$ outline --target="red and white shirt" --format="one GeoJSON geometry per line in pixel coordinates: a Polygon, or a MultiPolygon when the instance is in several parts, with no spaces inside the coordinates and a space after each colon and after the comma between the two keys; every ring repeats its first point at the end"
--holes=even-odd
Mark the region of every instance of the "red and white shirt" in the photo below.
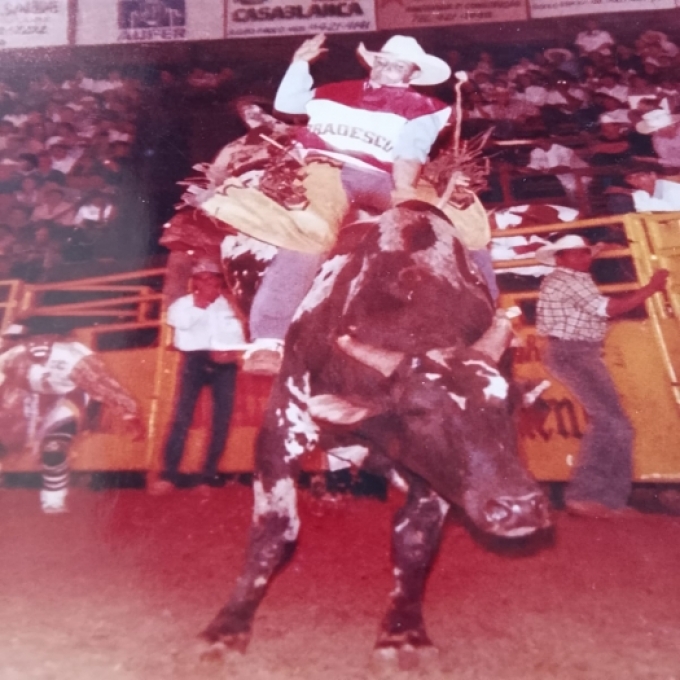
{"type": "Polygon", "coordinates": [[[274,104],[277,110],[291,114],[308,114],[308,127],[299,134],[298,140],[304,149],[320,151],[339,160],[361,166],[366,164],[388,171],[396,158],[425,162],[433,144],[450,117],[450,107],[435,99],[421,94],[407,87],[392,87],[376,86],[368,81],[345,81],[314,88],[308,63],[300,61],[290,65],[279,87],[274,104]]]}

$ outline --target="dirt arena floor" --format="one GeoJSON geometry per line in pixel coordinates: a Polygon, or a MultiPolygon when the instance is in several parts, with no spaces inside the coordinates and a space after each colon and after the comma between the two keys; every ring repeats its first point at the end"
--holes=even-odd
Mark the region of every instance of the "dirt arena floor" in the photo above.
{"type": "MultiPolygon", "coordinates": [[[[154,499],[137,490],[100,491],[74,489],[69,515],[47,516],[40,513],[35,489],[0,490],[1,539],[0,556],[0,680],[274,680],[358,680],[373,677],[369,667],[371,648],[391,585],[388,546],[391,514],[401,499],[395,495],[385,502],[369,498],[350,498],[343,508],[318,517],[301,501],[303,528],[297,555],[276,580],[257,617],[254,635],[247,655],[224,666],[204,665],[197,660],[194,638],[226,598],[241,562],[250,516],[250,488],[234,483],[204,499],[189,490],[154,499]]],[[[427,672],[397,673],[389,677],[425,677],[452,680],[680,680],[680,518],[654,515],[614,522],[576,519],[557,512],[554,536],[538,542],[483,546],[455,518],[448,521],[441,553],[431,576],[425,605],[429,631],[441,651],[436,668],[427,672]]]]}

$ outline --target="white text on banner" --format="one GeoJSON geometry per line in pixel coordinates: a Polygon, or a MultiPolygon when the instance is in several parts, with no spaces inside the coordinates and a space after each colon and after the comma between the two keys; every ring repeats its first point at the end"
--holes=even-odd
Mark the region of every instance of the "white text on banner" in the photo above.
{"type": "Polygon", "coordinates": [[[478,23],[518,21],[526,20],[528,16],[525,0],[463,0],[459,1],[447,0],[376,0],[377,6],[378,29],[416,28],[426,26],[443,26],[478,23]]]}
{"type": "Polygon", "coordinates": [[[63,45],[68,44],[68,0],[0,0],[0,48],[27,48],[63,45]]]}
{"type": "Polygon", "coordinates": [[[322,33],[344,33],[376,30],[374,0],[227,0],[227,37],[238,38],[311,34],[322,33]]]}

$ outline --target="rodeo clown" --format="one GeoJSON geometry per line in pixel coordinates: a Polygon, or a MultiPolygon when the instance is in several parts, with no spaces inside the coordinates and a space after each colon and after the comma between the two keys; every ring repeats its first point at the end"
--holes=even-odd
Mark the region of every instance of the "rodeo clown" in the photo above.
{"type": "Polygon", "coordinates": [[[145,431],[139,416],[138,405],[130,395],[109,373],[105,366],[88,347],[68,337],[63,320],[47,317],[34,317],[23,322],[10,325],[2,335],[7,346],[0,355],[0,452],[20,451],[29,446],[40,457],[43,483],[39,498],[44,513],[66,513],[69,476],[68,454],[72,440],[85,426],[87,404],[93,401],[108,405],[123,420],[137,439],[143,437],[145,431]]]}
{"type": "Polygon", "coordinates": [[[414,38],[398,35],[389,39],[379,52],[368,51],[362,43],[358,48],[359,58],[369,71],[367,80],[346,81],[314,88],[309,66],[326,52],[324,34],[308,39],[298,48],[276,94],[274,105],[282,113],[308,116],[308,126],[298,131],[295,152],[304,169],[305,206],[286,208],[254,187],[245,186],[238,178],[229,178],[217,191],[199,204],[202,210],[244,233],[280,248],[271,266],[267,269],[250,313],[251,350],[246,354],[244,368],[253,372],[276,373],[280,365],[285,334],[296,309],[307,292],[321,263],[334,245],[341,226],[351,208],[360,207],[382,211],[399,202],[416,197],[416,185],[431,148],[450,116],[450,108],[441,102],[411,89],[412,85],[427,86],[442,83],[452,75],[449,66],[442,60],[426,53],[414,38]]]}

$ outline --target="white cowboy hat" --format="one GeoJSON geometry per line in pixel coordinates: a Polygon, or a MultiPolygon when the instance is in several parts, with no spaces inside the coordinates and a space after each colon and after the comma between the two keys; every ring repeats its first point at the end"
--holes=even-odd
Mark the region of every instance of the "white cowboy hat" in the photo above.
{"type": "Polygon", "coordinates": [[[641,121],[636,126],[636,130],[643,134],[650,134],[670,126],[680,121],[680,115],[674,115],[664,109],[657,109],[643,114],[641,121]]]}
{"type": "Polygon", "coordinates": [[[535,258],[543,264],[551,266],[556,266],[555,256],[557,252],[566,250],[585,249],[589,249],[592,255],[598,254],[603,247],[599,244],[592,246],[581,236],[573,234],[569,234],[562,237],[555,242],[543,246],[535,251],[535,258]]]}
{"type": "Polygon", "coordinates": [[[446,81],[451,75],[451,70],[447,63],[441,59],[426,53],[417,41],[412,37],[397,35],[389,39],[378,52],[368,50],[363,43],[358,44],[357,53],[369,68],[373,67],[374,60],[378,55],[415,64],[419,69],[409,83],[416,85],[435,85],[446,81]]]}

